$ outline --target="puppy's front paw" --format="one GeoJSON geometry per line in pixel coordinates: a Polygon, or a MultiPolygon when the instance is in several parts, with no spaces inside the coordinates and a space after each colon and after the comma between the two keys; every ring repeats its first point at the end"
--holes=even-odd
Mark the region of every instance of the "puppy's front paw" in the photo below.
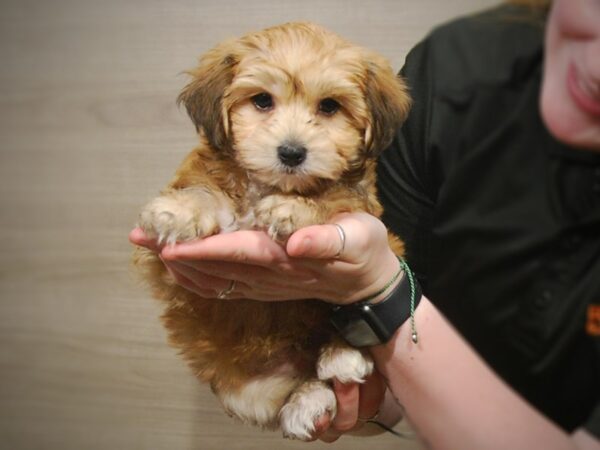
{"type": "Polygon", "coordinates": [[[352,382],[362,383],[369,374],[373,373],[374,364],[370,356],[355,348],[347,346],[341,346],[337,344],[333,344],[323,348],[317,363],[317,370],[318,378],[322,380],[328,380],[336,378],[343,383],[352,382]]]}
{"type": "Polygon", "coordinates": [[[325,382],[314,380],[302,384],[290,397],[288,401],[282,408],[279,414],[281,427],[285,437],[293,439],[308,440],[312,439],[315,428],[315,421],[326,413],[329,413],[331,421],[335,416],[336,412],[336,399],[333,391],[325,382]]]}
{"type": "Polygon", "coordinates": [[[280,243],[285,243],[290,236],[298,229],[305,226],[317,223],[316,209],[307,203],[305,199],[297,199],[290,197],[276,195],[272,195],[260,200],[254,211],[258,227],[266,229],[271,238],[280,243]]]}
{"type": "Polygon", "coordinates": [[[217,233],[222,229],[235,222],[233,214],[226,208],[217,209],[214,201],[205,194],[191,190],[176,191],[164,196],[159,197],[151,201],[142,211],[139,224],[147,234],[158,239],[159,243],[173,244],[179,241],[185,241],[207,236],[217,233]]]}

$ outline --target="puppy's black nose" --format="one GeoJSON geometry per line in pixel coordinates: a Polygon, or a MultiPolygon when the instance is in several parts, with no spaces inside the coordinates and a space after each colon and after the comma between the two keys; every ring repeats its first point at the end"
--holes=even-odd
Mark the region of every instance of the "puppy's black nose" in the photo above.
{"type": "Polygon", "coordinates": [[[299,144],[291,143],[287,143],[278,147],[278,156],[280,161],[285,165],[289,167],[294,167],[299,165],[306,159],[306,155],[307,151],[305,147],[299,144]]]}

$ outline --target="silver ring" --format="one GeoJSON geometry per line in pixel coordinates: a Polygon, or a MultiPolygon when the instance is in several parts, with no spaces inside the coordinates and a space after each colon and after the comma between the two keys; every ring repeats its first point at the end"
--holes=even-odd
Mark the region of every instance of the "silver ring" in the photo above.
{"type": "Polygon", "coordinates": [[[337,230],[340,237],[341,242],[341,246],[339,250],[334,257],[335,259],[339,258],[344,250],[345,247],[346,237],[344,230],[340,224],[334,223],[333,225],[335,226],[337,230]]]}
{"type": "Polygon", "coordinates": [[[219,292],[217,296],[218,299],[223,299],[227,298],[228,295],[232,293],[235,288],[236,281],[235,280],[231,280],[229,286],[225,289],[219,292]]]}

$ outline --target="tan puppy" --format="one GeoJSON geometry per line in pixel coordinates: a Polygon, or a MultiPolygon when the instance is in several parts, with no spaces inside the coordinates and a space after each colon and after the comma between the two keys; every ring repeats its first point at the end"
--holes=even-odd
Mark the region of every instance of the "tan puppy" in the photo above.
{"type": "MultiPolygon", "coordinates": [[[[389,143],[408,112],[410,101],[404,85],[381,56],[353,45],[318,26],[307,23],[292,23],[270,28],[218,46],[203,57],[180,96],[199,132],[200,145],[187,157],[163,195],[150,202],[141,213],[140,225],[148,234],[163,242],[172,243],[239,229],[265,229],[275,239],[283,243],[299,227],[326,223],[337,213],[363,211],[379,216],[382,211],[375,192],[375,158],[389,143]]],[[[336,400],[330,385],[331,379],[362,381],[374,368],[370,357],[337,339],[328,322],[328,305],[312,300],[285,302],[203,299],[175,284],[156,255],[148,250],[138,248],[134,260],[152,286],[156,296],[167,303],[163,319],[172,341],[202,381],[209,382],[228,413],[263,428],[282,428],[285,436],[308,440],[314,430],[314,420],[326,412],[335,415],[336,400]]],[[[394,250],[401,255],[403,244],[390,235],[394,250]]]]}

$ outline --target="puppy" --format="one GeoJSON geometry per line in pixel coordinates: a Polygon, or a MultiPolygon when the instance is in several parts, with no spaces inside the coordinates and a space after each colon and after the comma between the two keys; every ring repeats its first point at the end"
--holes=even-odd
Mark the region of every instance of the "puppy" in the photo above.
{"type": "MultiPolygon", "coordinates": [[[[382,56],[351,44],[329,31],[310,23],[291,23],[270,28],[220,45],[202,57],[198,67],[190,72],[191,81],[179,95],[198,131],[200,143],[184,161],[166,190],[142,209],[139,226],[162,243],[174,243],[240,229],[266,230],[273,239],[283,243],[299,227],[328,223],[337,213],[363,211],[380,217],[382,210],[375,193],[375,158],[387,146],[409,110],[410,100],[405,86],[382,56]]],[[[179,349],[200,380],[208,382],[228,413],[247,423],[270,429],[281,428],[286,437],[307,440],[313,435],[315,420],[324,413],[335,416],[336,402],[330,380],[362,382],[374,367],[368,355],[347,345],[334,334],[328,322],[329,306],[319,301],[264,302],[245,300],[202,299],[176,284],[154,252],[139,248],[134,261],[152,287],[155,295],[166,303],[163,319],[173,345],[179,349]]],[[[390,243],[397,254],[402,255],[402,243],[390,234],[390,243]]]]}

